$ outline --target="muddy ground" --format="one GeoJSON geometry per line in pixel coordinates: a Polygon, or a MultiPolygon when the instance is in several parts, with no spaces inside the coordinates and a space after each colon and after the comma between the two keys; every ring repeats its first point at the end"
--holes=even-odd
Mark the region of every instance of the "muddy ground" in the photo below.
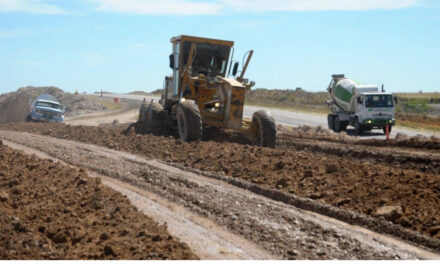
{"type": "MultiPolygon", "coordinates": [[[[172,137],[161,137],[150,135],[136,135],[133,128],[123,135],[124,126],[119,126],[119,129],[110,129],[102,127],[89,127],[58,125],[51,125],[49,129],[46,124],[11,124],[0,128],[29,132],[94,144],[179,164],[197,169],[208,171],[223,171],[226,175],[241,179],[266,187],[311,198],[331,205],[376,217],[378,209],[384,206],[400,206],[401,210],[389,217],[389,220],[408,229],[421,232],[436,239],[440,238],[440,178],[439,173],[435,169],[439,161],[427,148],[425,156],[429,156],[435,167],[426,167],[418,166],[420,159],[410,159],[411,151],[405,148],[399,148],[395,155],[389,148],[359,145],[354,151],[370,153],[367,158],[345,156],[341,157],[314,149],[315,145],[323,145],[322,142],[311,142],[309,147],[298,147],[281,140],[277,150],[250,146],[245,144],[209,141],[186,143],[172,137]],[[386,153],[398,156],[393,163],[380,162],[381,156],[375,157],[374,153],[386,153]]],[[[349,146],[338,142],[333,148],[345,149],[349,146]]]]}
{"type": "Polygon", "coordinates": [[[185,244],[180,242],[166,231],[166,227],[159,225],[132,206],[123,195],[101,184],[99,178],[89,178],[84,170],[78,170],[47,160],[43,160],[6,147],[0,142],[0,259],[198,259],[185,244]]]}

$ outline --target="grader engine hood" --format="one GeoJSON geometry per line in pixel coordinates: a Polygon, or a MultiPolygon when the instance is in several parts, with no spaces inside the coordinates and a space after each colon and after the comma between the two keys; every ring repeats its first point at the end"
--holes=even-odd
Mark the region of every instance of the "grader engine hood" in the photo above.
{"type": "Polygon", "coordinates": [[[243,84],[234,79],[221,77],[220,79],[224,82],[223,88],[225,108],[225,113],[230,113],[229,115],[227,114],[225,118],[225,126],[228,128],[241,128],[242,122],[243,111],[245,96],[245,92],[246,88],[243,84]]]}

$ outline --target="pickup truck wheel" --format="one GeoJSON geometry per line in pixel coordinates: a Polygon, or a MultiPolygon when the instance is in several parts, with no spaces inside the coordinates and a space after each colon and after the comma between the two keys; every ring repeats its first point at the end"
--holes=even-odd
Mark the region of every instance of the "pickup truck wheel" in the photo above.
{"type": "Polygon", "coordinates": [[[327,120],[328,118],[328,127],[330,130],[334,130],[334,116],[330,114],[329,113],[327,120]]]}
{"type": "Polygon", "coordinates": [[[362,128],[358,118],[355,118],[354,125],[355,131],[355,135],[360,135],[362,132],[362,128]]]}
{"type": "Polygon", "coordinates": [[[30,114],[26,116],[26,122],[32,122],[32,118],[30,114]]]}

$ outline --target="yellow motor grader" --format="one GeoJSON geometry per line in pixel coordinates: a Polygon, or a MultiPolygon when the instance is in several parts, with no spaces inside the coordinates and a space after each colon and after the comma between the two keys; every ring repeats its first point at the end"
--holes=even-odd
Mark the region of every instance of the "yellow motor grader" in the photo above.
{"type": "Polygon", "coordinates": [[[194,141],[202,138],[203,126],[237,130],[247,137],[256,145],[268,147],[275,147],[276,137],[276,127],[274,119],[268,112],[261,110],[254,113],[251,122],[243,120],[243,112],[245,97],[245,91],[256,84],[243,78],[253,53],[252,49],[248,52],[242,70],[238,72],[239,62],[233,63],[233,41],[228,41],[181,35],[171,39],[172,47],[172,53],[169,57],[170,67],[173,71],[172,75],[165,77],[163,93],[160,102],[144,102],[140,108],[139,121],[143,125],[155,127],[167,127],[167,129],[176,129],[182,141],[194,141]],[[229,78],[230,74],[234,78],[229,78]]]}

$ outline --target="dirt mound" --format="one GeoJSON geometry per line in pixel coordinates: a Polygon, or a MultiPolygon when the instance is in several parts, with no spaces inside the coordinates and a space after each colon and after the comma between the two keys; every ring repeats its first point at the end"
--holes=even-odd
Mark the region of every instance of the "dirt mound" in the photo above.
{"type": "Polygon", "coordinates": [[[104,146],[170,162],[206,171],[222,171],[227,175],[245,180],[269,188],[317,200],[339,207],[370,215],[373,215],[381,206],[402,206],[402,216],[392,221],[409,229],[419,231],[433,237],[439,237],[440,234],[429,231],[434,227],[440,225],[440,182],[436,173],[423,172],[393,165],[379,164],[373,161],[349,159],[308,151],[310,150],[298,151],[294,149],[271,149],[233,143],[205,141],[187,143],[173,137],[159,137],[151,135],[137,135],[132,127],[125,135],[119,131],[95,127],[77,127],[54,124],[49,129],[43,124],[12,124],[1,128],[6,129],[25,131],[104,146]]]}
{"type": "Polygon", "coordinates": [[[440,139],[434,136],[430,137],[427,137],[420,134],[412,137],[399,133],[396,135],[395,139],[391,139],[386,141],[378,139],[364,139],[360,140],[356,137],[347,135],[345,132],[336,133],[331,130],[318,126],[314,127],[308,126],[302,126],[289,128],[278,126],[278,138],[283,139],[295,138],[300,139],[322,140],[326,141],[342,143],[347,143],[357,145],[383,147],[403,147],[421,149],[427,149],[440,150],[440,139]]]}
{"type": "Polygon", "coordinates": [[[11,149],[2,145],[0,140],[0,259],[193,259],[197,258],[190,250],[186,244],[181,243],[168,234],[165,227],[157,225],[154,221],[135,209],[124,196],[102,185],[99,178],[93,179],[88,177],[85,171],[73,169],[47,160],[42,160],[11,149]]]}
{"type": "Polygon", "coordinates": [[[36,98],[38,95],[46,93],[53,96],[62,104],[66,106],[65,116],[75,116],[80,114],[98,111],[107,109],[107,107],[103,105],[97,100],[93,100],[90,96],[80,95],[74,95],[66,92],[56,87],[33,87],[29,86],[16,90],[18,91],[0,95],[0,124],[15,122],[22,122],[29,113],[29,101],[36,98]]]}

